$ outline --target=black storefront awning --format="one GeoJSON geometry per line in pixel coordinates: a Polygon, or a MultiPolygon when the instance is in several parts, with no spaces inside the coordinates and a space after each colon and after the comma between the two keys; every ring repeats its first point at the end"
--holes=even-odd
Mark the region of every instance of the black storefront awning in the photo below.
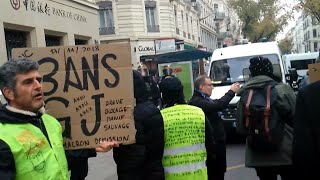
{"type": "Polygon", "coordinates": [[[156,62],[161,63],[177,62],[184,61],[191,61],[200,59],[207,58],[212,56],[212,52],[209,52],[197,49],[187,49],[187,50],[172,52],[163,54],[148,56],[144,56],[144,59],[154,59],[156,62]]]}
{"type": "Polygon", "coordinates": [[[173,52],[157,55],[156,54],[155,61],[156,61],[160,63],[173,62],[185,61],[189,61],[201,59],[210,57],[211,55],[212,57],[212,52],[209,52],[197,49],[188,49],[186,50],[173,52]]]}

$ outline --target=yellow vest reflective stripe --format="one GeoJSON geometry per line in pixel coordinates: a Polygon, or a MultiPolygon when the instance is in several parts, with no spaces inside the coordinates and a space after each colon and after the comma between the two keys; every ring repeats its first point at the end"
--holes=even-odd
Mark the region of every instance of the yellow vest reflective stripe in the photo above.
{"type": "Polygon", "coordinates": [[[163,154],[164,156],[169,155],[175,154],[184,153],[192,151],[197,151],[206,149],[205,148],[205,144],[203,143],[201,144],[197,144],[188,146],[173,148],[168,149],[164,149],[164,154],[163,154]]]}
{"type": "Polygon", "coordinates": [[[165,178],[174,180],[206,180],[207,178],[206,158],[205,139],[205,116],[203,112],[200,108],[188,105],[176,105],[162,110],[161,111],[164,120],[165,140],[164,153],[162,161],[164,167],[165,173],[165,178]]]}
{"type": "Polygon", "coordinates": [[[14,157],[16,170],[16,180],[50,179],[55,180],[64,180],[69,179],[69,177],[66,156],[63,148],[62,129],[60,123],[56,119],[49,115],[43,114],[42,119],[47,131],[51,146],[46,138],[40,129],[31,124],[0,124],[0,139],[8,144],[14,157]]]}

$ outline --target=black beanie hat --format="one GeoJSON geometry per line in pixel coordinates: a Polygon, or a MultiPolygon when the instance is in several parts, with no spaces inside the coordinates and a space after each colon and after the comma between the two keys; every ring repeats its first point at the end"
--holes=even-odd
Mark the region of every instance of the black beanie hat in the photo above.
{"type": "Polygon", "coordinates": [[[264,75],[271,77],[273,77],[273,66],[271,62],[268,58],[260,57],[255,57],[253,58],[249,59],[250,63],[249,69],[251,73],[251,76],[255,76],[264,75]]]}
{"type": "Polygon", "coordinates": [[[162,94],[163,98],[163,99],[167,104],[172,105],[176,103],[184,103],[185,101],[184,102],[183,86],[180,80],[176,77],[167,77],[169,78],[165,78],[160,84],[160,90],[162,94]]]}

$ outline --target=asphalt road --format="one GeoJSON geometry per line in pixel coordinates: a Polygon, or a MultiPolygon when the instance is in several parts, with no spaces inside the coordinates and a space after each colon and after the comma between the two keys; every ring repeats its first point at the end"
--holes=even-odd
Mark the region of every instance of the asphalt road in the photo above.
{"type": "Polygon", "coordinates": [[[255,170],[251,168],[247,168],[244,166],[245,158],[245,151],[244,144],[231,144],[227,145],[227,171],[225,175],[225,180],[256,180],[260,179],[256,176],[256,174],[255,170]]]}
{"type": "MultiPolygon", "coordinates": [[[[227,161],[228,165],[227,172],[225,176],[225,180],[258,180],[254,169],[244,167],[244,144],[229,144],[227,147],[227,161]]],[[[98,156],[94,158],[89,158],[89,172],[87,180],[117,180],[116,167],[112,157],[112,152],[107,152],[109,153],[98,154],[98,156]]]]}

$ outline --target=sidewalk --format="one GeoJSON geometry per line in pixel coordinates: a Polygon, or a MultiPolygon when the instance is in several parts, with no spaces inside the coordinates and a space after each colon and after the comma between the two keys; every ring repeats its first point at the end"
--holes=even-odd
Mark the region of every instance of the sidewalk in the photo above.
{"type": "Polygon", "coordinates": [[[117,180],[116,165],[113,160],[112,153],[113,155],[112,150],[111,152],[103,153],[98,153],[97,157],[93,158],[89,158],[89,171],[86,180],[117,180]]]}

